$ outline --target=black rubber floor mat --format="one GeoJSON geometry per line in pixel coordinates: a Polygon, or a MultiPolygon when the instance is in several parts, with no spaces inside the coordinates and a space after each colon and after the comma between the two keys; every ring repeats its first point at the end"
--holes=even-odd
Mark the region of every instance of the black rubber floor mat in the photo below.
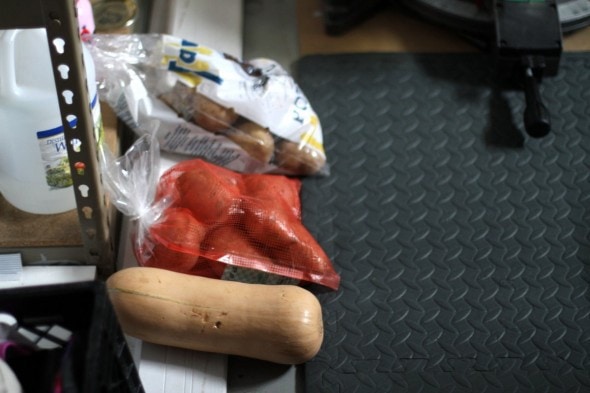
{"type": "Polygon", "coordinates": [[[522,131],[523,93],[497,80],[491,60],[486,54],[447,55],[373,54],[304,57],[295,66],[294,75],[322,121],[331,176],[306,180],[303,187],[304,221],[328,252],[342,277],[340,291],[320,294],[325,320],[325,340],[319,355],[305,366],[306,392],[590,392],[590,154],[590,54],[564,54],[558,76],[544,81],[540,88],[552,115],[552,132],[542,139],[531,139],[522,131]]]}

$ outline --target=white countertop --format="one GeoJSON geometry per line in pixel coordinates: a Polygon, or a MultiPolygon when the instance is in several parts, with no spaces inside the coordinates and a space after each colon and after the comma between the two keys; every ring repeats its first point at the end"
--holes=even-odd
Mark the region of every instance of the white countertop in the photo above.
{"type": "MultiPolygon", "coordinates": [[[[227,393],[227,356],[169,347],[147,343],[128,337],[129,344],[139,369],[139,373],[146,393],[194,393],[198,392],[215,393],[227,393]]],[[[240,58],[242,57],[242,22],[243,14],[242,1],[228,0],[209,1],[205,0],[154,0],[152,6],[152,14],[149,26],[149,33],[165,33],[204,45],[240,58]]],[[[121,241],[119,260],[123,266],[133,266],[137,263],[127,241],[121,241]]],[[[172,154],[162,154],[160,165],[161,172],[178,162],[179,158],[172,154]]],[[[127,234],[127,221],[124,220],[121,234],[127,234]]]]}

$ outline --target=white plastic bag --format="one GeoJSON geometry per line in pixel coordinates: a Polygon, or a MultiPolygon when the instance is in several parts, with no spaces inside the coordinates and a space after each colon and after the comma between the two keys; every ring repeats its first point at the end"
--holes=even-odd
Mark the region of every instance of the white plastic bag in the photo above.
{"type": "Polygon", "coordinates": [[[154,201],[160,175],[160,158],[158,142],[153,135],[145,134],[136,140],[130,148],[121,157],[115,157],[106,144],[102,144],[99,149],[101,170],[103,185],[111,203],[122,213],[129,218],[132,225],[130,237],[134,251],[144,243],[144,236],[148,229],[161,215],[171,202],[164,198],[154,201]]]}
{"type": "Polygon", "coordinates": [[[246,63],[207,47],[171,36],[156,34],[140,35],[94,35],[88,45],[96,64],[100,96],[130,128],[140,135],[154,129],[162,150],[197,157],[238,172],[249,173],[279,173],[297,175],[327,175],[329,171],[323,146],[323,136],[320,121],[304,95],[289,74],[271,59],[257,59],[246,63]]]}

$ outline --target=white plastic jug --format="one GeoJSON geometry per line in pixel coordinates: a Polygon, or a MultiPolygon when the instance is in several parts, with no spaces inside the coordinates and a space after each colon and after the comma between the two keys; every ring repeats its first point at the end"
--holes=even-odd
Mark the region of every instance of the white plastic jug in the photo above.
{"type": "MultiPolygon", "coordinates": [[[[45,29],[14,29],[0,31],[0,193],[14,206],[23,211],[38,214],[50,214],[63,212],[75,208],[75,199],[69,165],[47,38],[45,29]]],[[[101,125],[100,110],[95,81],[94,65],[90,53],[83,46],[83,56],[87,74],[89,97],[93,110],[95,126],[101,125]]]]}

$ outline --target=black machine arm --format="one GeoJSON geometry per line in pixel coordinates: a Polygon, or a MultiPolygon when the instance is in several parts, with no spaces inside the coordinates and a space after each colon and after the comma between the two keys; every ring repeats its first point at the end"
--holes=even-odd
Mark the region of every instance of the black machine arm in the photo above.
{"type": "Polygon", "coordinates": [[[322,0],[326,32],[333,35],[341,34],[387,3],[395,4],[399,3],[433,21],[458,31],[472,42],[486,50],[493,48],[497,60],[496,69],[502,74],[514,78],[521,84],[525,94],[526,106],[524,113],[524,123],[527,133],[533,137],[541,137],[547,135],[551,130],[550,111],[543,102],[540,86],[544,78],[557,75],[562,51],[562,32],[571,32],[590,24],[590,9],[588,5],[589,0],[322,0]]]}
{"type": "Polygon", "coordinates": [[[493,0],[496,37],[495,43],[496,55],[500,72],[516,76],[522,79],[526,102],[526,107],[524,113],[524,122],[527,133],[533,137],[542,137],[548,134],[551,128],[550,116],[549,111],[543,102],[539,87],[544,77],[554,76],[558,73],[560,59],[562,51],[562,33],[556,0],[493,0]]]}

